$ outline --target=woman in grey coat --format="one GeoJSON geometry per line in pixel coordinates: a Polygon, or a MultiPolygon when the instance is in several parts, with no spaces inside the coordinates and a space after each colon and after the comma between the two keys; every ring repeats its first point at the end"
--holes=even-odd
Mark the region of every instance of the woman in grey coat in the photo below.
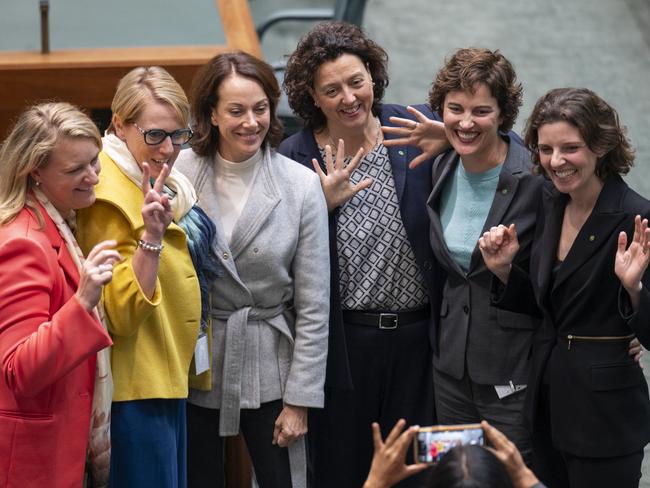
{"type": "Polygon", "coordinates": [[[275,114],[280,91],[271,67],[246,53],[218,54],[196,74],[191,99],[196,134],[191,149],[181,152],[176,165],[192,180],[203,208],[217,226],[216,252],[224,271],[212,288],[212,331],[199,339],[195,356],[196,374],[211,374],[210,391],[191,390],[188,409],[188,486],[223,486],[223,437],[243,432],[260,487],[304,487],[306,474],[304,435],[307,429],[307,408],[322,408],[327,349],[329,293],[329,263],[327,210],[317,175],[272,149],[283,133],[275,114]]]}

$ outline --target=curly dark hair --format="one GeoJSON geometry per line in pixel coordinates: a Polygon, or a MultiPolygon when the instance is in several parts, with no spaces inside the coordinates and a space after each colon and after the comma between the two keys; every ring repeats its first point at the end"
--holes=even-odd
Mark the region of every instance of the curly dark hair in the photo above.
{"type": "Polygon", "coordinates": [[[429,102],[433,110],[442,115],[445,97],[449,92],[458,90],[474,92],[478,83],[484,83],[489,89],[493,97],[497,100],[502,120],[498,130],[506,132],[512,128],[517,117],[522,101],[522,85],[516,80],[516,74],[512,65],[498,50],[493,51],[482,48],[464,48],[456,51],[450,58],[446,59],[444,67],[440,69],[432,85],[429,95],[429,102]]]}
{"type": "Polygon", "coordinates": [[[603,155],[597,159],[595,173],[602,181],[610,174],[627,174],[634,163],[634,151],[626,134],[626,128],[620,125],[617,111],[591,90],[584,88],[558,88],[549,91],[537,101],[531,115],[527,121],[524,133],[525,144],[532,150],[532,160],[537,173],[546,174],[540,163],[538,144],[538,132],[542,125],[557,122],[566,122],[578,129],[587,147],[594,153],[603,155]]]}
{"type": "Polygon", "coordinates": [[[221,53],[214,57],[198,70],[193,80],[190,96],[191,110],[194,122],[193,126],[194,136],[190,143],[195,152],[200,156],[211,157],[217,152],[219,141],[219,129],[212,125],[211,115],[218,102],[218,90],[222,82],[234,73],[240,76],[253,80],[261,86],[269,101],[270,117],[270,127],[263,143],[275,148],[281,141],[283,134],[282,122],[277,118],[276,112],[281,92],[272,67],[265,62],[249,54],[243,52],[221,53]]]}
{"type": "Polygon", "coordinates": [[[290,107],[305,123],[311,129],[317,131],[325,127],[327,122],[323,113],[314,103],[312,96],[316,74],[323,63],[335,60],[343,54],[355,55],[366,65],[374,83],[373,89],[374,97],[372,108],[373,115],[378,115],[380,104],[389,81],[387,67],[388,56],[386,51],[366,36],[358,26],[343,22],[324,22],[317,25],[301,39],[296,49],[288,60],[283,86],[287,94],[290,107]]]}

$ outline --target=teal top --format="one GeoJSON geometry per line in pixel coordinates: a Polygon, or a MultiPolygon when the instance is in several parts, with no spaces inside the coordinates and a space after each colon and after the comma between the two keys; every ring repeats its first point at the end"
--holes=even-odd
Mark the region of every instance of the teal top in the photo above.
{"type": "Polygon", "coordinates": [[[476,173],[468,173],[460,160],[456,170],[445,183],[441,197],[441,221],[443,229],[444,238],[451,255],[466,273],[469,269],[472,253],[476,246],[489,212],[497,187],[502,164],[484,172],[476,173]]]}

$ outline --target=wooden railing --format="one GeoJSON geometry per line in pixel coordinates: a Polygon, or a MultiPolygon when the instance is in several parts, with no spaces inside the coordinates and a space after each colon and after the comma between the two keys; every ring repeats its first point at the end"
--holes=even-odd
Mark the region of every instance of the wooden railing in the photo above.
{"type": "Polygon", "coordinates": [[[261,57],[261,50],[247,0],[216,0],[226,41],[226,45],[171,46],[82,49],[53,51],[49,53],[0,51],[0,141],[4,138],[14,119],[25,106],[39,101],[55,99],[70,102],[90,110],[109,108],[118,80],[132,68],[144,65],[157,65],[165,67],[187,91],[190,86],[192,78],[198,67],[220,52],[239,49],[261,57]]]}

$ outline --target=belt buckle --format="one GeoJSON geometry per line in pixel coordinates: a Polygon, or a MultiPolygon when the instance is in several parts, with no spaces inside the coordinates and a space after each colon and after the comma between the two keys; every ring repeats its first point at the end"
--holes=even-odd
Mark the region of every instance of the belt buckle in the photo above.
{"type": "Polygon", "coordinates": [[[398,315],[395,313],[379,313],[379,329],[383,329],[388,330],[396,329],[398,325],[398,315]]]}

